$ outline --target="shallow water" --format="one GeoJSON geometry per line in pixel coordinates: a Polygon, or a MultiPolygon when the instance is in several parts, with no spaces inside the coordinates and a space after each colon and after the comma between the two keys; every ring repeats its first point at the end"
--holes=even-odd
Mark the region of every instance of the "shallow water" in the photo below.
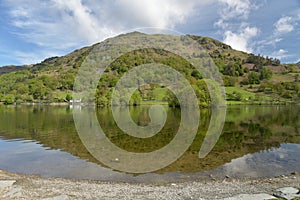
{"type": "MultiPolygon", "coordinates": [[[[300,172],[300,106],[228,106],[227,111],[226,122],[222,133],[217,143],[209,154],[201,160],[198,155],[209,124],[210,110],[206,109],[201,109],[200,127],[192,145],[179,159],[170,165],[154,172],[142,174],[133,174],[120,172],[109,168],[92,156],[83,144],[76,130],[71,109],[67,107],[51,106],[0,106],[0,169],[19,173],[36,174],[46,177],[59,177],[81,179],[88,179],[109,181],[144,182],[165,182],[204,179],[211,176],[220,177],[227,175],[234,177],[265,177],[286,174],[296,171],[300,172]]],[[[181,116],[180,109],[166,108],[167,118],[164,128],[155,136],[144,139],[132,137],[121,131],[116,124],[109,109],[98,109],[97,116],[99,122],[108,139],[119,147],[128,151],[140,153],[154,151],[163,147],[170,142],[175,135],[180,123],[181,116]]],[[[150,121],[148,114],[149,106],[129,108],[132,118],[139,126],[146,126],[150,121]]]]}

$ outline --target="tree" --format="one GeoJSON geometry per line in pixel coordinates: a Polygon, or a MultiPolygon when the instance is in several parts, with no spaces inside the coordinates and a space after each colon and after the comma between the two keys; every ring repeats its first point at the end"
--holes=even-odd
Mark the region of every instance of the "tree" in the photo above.
{"type": "Polygon", "coordinates": [[[61,75],[60,79],[59,83],[60,81],[60,89],[65,90],[73,90],[74,80],[75,75],[71,72],[67,72],[67,73],[61,75]]]}
{"type": "Polygon", "coordinates": [[[299,74],[296,74],[294,78],[294,82],[299,82],[299,74]]]}
{"type": "Polygon", "coordinates": [[[68,101],[72,100],[72,95],[68,94],[66,96],[66,100],[68,101]]]}
{"type": "Polygon", "coordinates": [[[4,104],[13,104],[15,100],[15,96],[11,94],[9,94],[5,96],[4,99],[4,104]]]}
{"type": "Polygon", "coordinates": [[[202,79],[202,77],[199,72],[198,70],[193,70],[191,74],[191,76],[196,78],[197,79],[202,79]]]}
{"type": "Polygon", "coordinates": [[[273,74],[271,70],[269,70],[264,67],[263,67],[260,74],[260,80],[267,79],[267,80],[271,79],[272,75],[273,74]]]}
{"type": "Polygon", "coordinates": [[[141,104],[142,98],[140,94],[138,92],[134,92],[130,99],[130,100],[129,104],[134,106],[139,105],[141,104]]]}
{"type": "Polygon", "coordinates": [[[259,84],[260,82],[260,78],[258,74],[259,73],[253,72],[251,72],[248,77],[249,84],[259,84]]]}
{"type": "Polygon", "coordinates": [[[250,69],[247,67],[244,68],[244,73],[249,73],[250,69]]]}
{"type": "Polygon", "coordinates": [[[235,77],[228,76],[224,76],[223,78],[224,86],[228,87],[229,86],[235,86],[235,85],[237,82],[237,78],[235,77]]]}
{"type": "Polygon", "coordinates": [[[49,92],[49,90],[46,86],[45,87],[41,81],[39,81],[36,80],[30,84],[29,87],[29,94],[31,94],[32,95],[34,99],[38,99],[40,100],[44,99],[45,95],[46,97],[49,92]]]}
{"type": "Polygon", "coordinates": [[[167,94],[164,98],[165,101],[167,101],[169,106],[172,107],[180,107],[180,104],[177,98],[172,92],[168,90],[167,93],[167,94]]]}
{"type": "Polygon", "coordinates": [[[235,76],[242,76],[244,73],[244,71],[240,60],[238,58],[237,61],[229,63],[224,69],[223,71],[222,71],[224,75],[235,76]]]}
{"type": "Polygon", "coordinates": [[[234,91],[233,93],[229,93],[227,94],[227,98],[228,100],[237,101],[241,101],[242,99],[242,94],[238,92],[234,91]]]}
{"type": "Polygon", "coordinates": [[[107,106],[109,103],[108,99],[104,96],[99,96],[101,97],[96,98],[96,104],[99,106],[107,106]]]}
{"type": "Polygon", "coordinates": [[[43,75],[39,77],[39,81],[40,79],[46,87],[52,90],[55,90],[57,88],[58,84],[58,82],[56,78],[54,77],[52,77],[47,75],[43,75]]]}

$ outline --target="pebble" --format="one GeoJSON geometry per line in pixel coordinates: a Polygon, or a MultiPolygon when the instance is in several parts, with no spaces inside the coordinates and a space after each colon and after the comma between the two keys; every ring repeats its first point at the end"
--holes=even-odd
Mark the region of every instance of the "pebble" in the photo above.
{"type": "Polygon", "coordinates": [[[5,193],[4,197],[14,198],[21,197],[22,197],[22,189],[20,187],[16,187],[11,189],[6,193],[5,193]]]}
{"type": "Polygon", "coordinates": [[[292,172],[291,175],[298,175],[298,173],[296,172],[292,172]]]}

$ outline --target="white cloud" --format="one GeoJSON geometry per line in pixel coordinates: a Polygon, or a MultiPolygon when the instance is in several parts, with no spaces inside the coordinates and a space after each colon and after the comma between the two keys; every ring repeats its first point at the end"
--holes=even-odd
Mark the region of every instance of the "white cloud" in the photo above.
{"type": "MultiPolygon", "coordinates": [[[[195,14],[198,7],[204,7],[215,2],[216,0],[211,1],[209,0],[200,1],[188,0],[184,1],[180,0],[113,0],[101,0],[97,1],[91,0],[74,0],[70,1],[60,0],[51,0],[47,1],[33,0],[29,1],[25,0],[12,1],[8,0],[3,0],[2,4],[6,6],[10,19],[10,23],[14,28],[13,34],[27,43],[35,44],[40,48],[45,49],[49,52],[60,52],[95,43],[116,35],[136,28],[147,27],[174,28],[176,25],[184,23],[187,19],[195,14]]],[[[37,60],[29,58],[40,58],[40,55],[28,55],[25,51],[24,56],[20,54],[15,54],[26,63],[37,60]]],[[[47,57],[53,55],[45,55],[47,57]]]]}
{"type": "Polygon", "coordinates": [[[69,24],[73,26],[77,26],[79,28],[73,27],[75,29],[76,33],[77,34],[82,36],[88,40],[92,40],[99,39],[98,31],[100,31],[98,27],[98,23],[96,19],[92,14],[92,10],[90,9],[86,6],[82,4],[81,0],[66,1],[62,0],[55,0],[55,5],[62,14],[62,18],[63,22],[67,25],[69,24]]]}
{"type": "Polygon", "coordinates": [[[195,7],[200,6],[213,3],[207,0],[203,1],[198,1],[189,0],[185,1],[177,0],[146,0],[142,1],[138,0],[117,0],[113,1],[109,0],[96,1],[88,0],[76,0],[70,1],[58,0],[46,1],[42,3],[37,0],[28,1],[22,0],[17,2],[5,0],[5,2],[11,9],[10,14],[12,21],[12,25],[20,29],[17,34],[26,40],[41,46],[46,46],[61,49],[71,47],[79,43],[94,43],[132,28],[147,27],[173,28],[177,24],[184,23],[187,18],[195,13],[195,7]]]}
{"type": "Polygon", "coordinates": [[[66,49],[82,43],[91,43],[97,40],[106,38],[109,33],[107,33],[105,27],[101,27],[89,8],[82,4],[81,0],[67,1],[57,0],[41,3],[38,1],[34,0],[29,3],[24,1],[16,5],[15,2],[6,3],[11,7],[10,15],[11,13],[11,24],[19,29],[16,34],[28,42],[41,46],[56,49],[66,49]]]}
{"type": "Polygon", "coordinates": [[[274,48],[276,44],[282,41],[282,38],[280,38],[272,36],[264,40],[259,41],[258,44],[264,46],[268,45],[272,45],[274,48]]]}
{"type": "Polygon", "coordinates": [[[222,18],[227,20],[233,18],[242,18],[246,19],[249,15],[250,11],[255,7],[249,0],[219,0],[223,5],[224,3],[224,7],[221,12],[222,18]]]}
{"type": "Polygon", "coordinates": [[[279,49],[279,50],[272,53],[271,56],[272,57],[279,59],[279,60],[289,57],[288,52],[288,51],[283,49],[279,49]]]}
{"type": "Polygon", "coordinates": [[[259,31],[258,27],[253,26],[249,26],[247,22],[249,16],[252,10],[258,9],[258,6],[254,3],[249,0],[219,0],[220,5],[221,5],[219,13],[220,18],[216,23],[215,21],[215,26],[221,28],[220,34],[223,34],[223,42],[231,46],[235,49],[247,52],[252,52],[252,44],[250,43],[251,39],[258,35],[259,31]]]}
{"type": "Polygon", "coordinates": [[[11,52],[20,63],[34,63],[40,61],[46,57],[65,54],[61,52],[69,51],[79,47],[92,44],[135,28],[147,27],[174,28],[177,24],[184,23],[187,19],[196,13],[197,8],[205,6],[215,2],[209,0],[199,1],[189,0],[185,1],[179,0],[146,0],[142,1],[138,0],[103,0],[99,1],[89,0],[74,0],[70,1],[58,0],[43,1],[37,0],[28,1],[24,0],[15,1],[3,0],[2,4],[7,8],[6,12],[10,18],[9,22],[11,26],[15,27],[12,33],[27,43],[36,45],[42,51],[28,52],[23,52],[17,51],[11,52]]]}
{"type": "Polygon", "coordinates": [[[244,28],[241,28],[241,31],[238,33],[234,33],[231,31],[227,31],[225,32],[224,41],[227,44],[231,45],[232,48],[243,51],[248,52],[252,52],[253,50],[251,47],[251,45],[249,43],[253,37],[257,36],[257,35],[259,31],[256,27],[250,27],[248,26],[244,28]]]}
{"type": "Polygon", "coordinates": [[[56,54],[52,52],[44,52],[46,51],[35,53],[37,52],[30,52],[17,51],[13,52],[14,55],[16,60],[20,63],[23,64],[32,64],[37,63],[45,59],[45,56],[49,57],[56,56],[56,54]]]}
{"type": "Polygon", "coordinates": [[[274,24],[274,25],[276,29],[276,33],[281,34],[288,33],[294,30],[294,23],[295,23],[292,17],[286,16],[281,18],[274,24]]]}
{"type": "Polygon", "coordinates": [[[197,5],[197,2],[189,0],[190,1],[168,0],[163,1],[159,0],[146,0],[142,1],[138,0],[118,0],[113,3],[114,8],[109,10],[108,10],[107,14],[115,20],[116,22],[119,21],[123,24],[134,24],[140,26],[156,26],[164,28],[168,27],[171,28],[178,23],[183,23],[186,18],[192,14],[193,14],[195,5],[197,5]]]}
{"type": "MultiPolygon", "coordinates": [[[[275,28],[273,31],[272,35],[271,35],[265,39],[258,42],[258,44],[261,46],[258,48],[262,48],[270,45],[273,50],[276,49],[276,45],[280,42],[284,41],[285,39],[286,38],[282,35],[289,33],[293,31],[297,28],[297,22],[300,18],[296,15],[298,14],[294,14],[293,16],[286,16],[282,17],[273,24],[275,28]]],[[[290,57],[285,50],[281,49],[272,52],[270,56],[275,57],[279,59],[283,59],[289,57],[290,57]]],[[[298,12],[295,12],[299,14],[300,9],[298,12]]],[[[270,47],[267,48],[270,49],[270,47]]]]}

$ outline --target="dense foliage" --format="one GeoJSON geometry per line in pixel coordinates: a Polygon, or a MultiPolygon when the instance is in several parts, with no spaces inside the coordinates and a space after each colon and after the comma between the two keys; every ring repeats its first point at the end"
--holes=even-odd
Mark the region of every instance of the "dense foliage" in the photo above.
{"type": "MultiPolygon", "coordinates": [[[[193,88],[198,99],[199,105],[204,106],[209,106],[209,95],[208,95],[205,82],[200,75],[200,73],[189,63],[184,59],[177,55],[162,50],[154,49],[140,49],[123,55],[112,63],[106,70],[104,74],[101,78],[98,87],[96,97],[97,104],[102,106],[110,104],[111,97],[113,88],[114,88],[117,82],[122,76],[122,75],[135,66],[139,66],[143,64],[154,63],[164,64],[165,65],[173,68],[177,71],[183,74],[193,88]]],[[[140,104],[142,100],[154,100],[152,91],[157,90],[159,87],[164,94],[162,98],[156,100],[160,100],[167,101],[170,106],[179,106],[179,103],[175,96],[172,93],[172,92],[162,86],[153,84],[148,87],[142,87],[137,89],[137,90],[133,95],[130,102],[131,105],[136,105],[140,104]]],[[[147,72],[147,74],[140,77],[145,77],[150,79],[155,76],[156,78],[160,78],[160,74],[155,74],[152,72],[147,72]]],[[[121,104],[123,102],[118,102],[121,104]]]]}

